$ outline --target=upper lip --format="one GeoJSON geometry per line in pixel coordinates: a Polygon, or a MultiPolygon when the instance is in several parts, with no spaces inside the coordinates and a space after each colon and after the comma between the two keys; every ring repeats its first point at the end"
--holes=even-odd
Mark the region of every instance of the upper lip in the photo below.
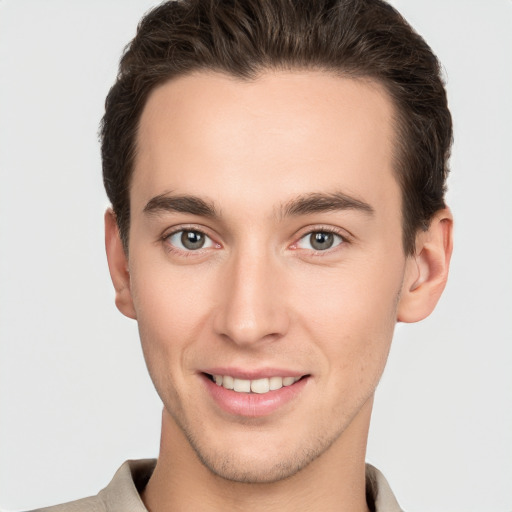
{"type": "Polygon", "coordinates": [[[231,367],[213,367],[200,370],[203,373],[214,375],[219,375],[223,376],[227,375],[235,378],[249,380],[254,380],[264,378],[268,378],[277,376],[282,377],[301,377],[308,374],[303,372],[288,369],[267,367],[258,369],[246,369],[231,367]]]}

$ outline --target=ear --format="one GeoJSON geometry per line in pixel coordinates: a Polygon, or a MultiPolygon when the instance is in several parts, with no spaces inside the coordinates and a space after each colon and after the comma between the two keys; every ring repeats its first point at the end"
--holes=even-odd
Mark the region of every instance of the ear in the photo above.
{"type": "Polygon", "coordinates": [[[115,303],[120,312],[129,318],[136,319],[136,314],[133,303],[131,291],[130,277],[127,257],[124,250],[114,212],[109,208],[105,213],[105,245],[109,269],[111,277],[115,290],[115,303]]]}
{"type": "Polygon", "coordinates": [[[397,320],[401,322],[417,322],[427,317],[434,309],[446,285],[453,244],[452,236],[453,226],[453,219],[449,209],[445,208],[437,212],[432,220],[428,230],[419,232],[416,239],[416,250],[414,255],[408,257],[397,313],[397,320]]]}

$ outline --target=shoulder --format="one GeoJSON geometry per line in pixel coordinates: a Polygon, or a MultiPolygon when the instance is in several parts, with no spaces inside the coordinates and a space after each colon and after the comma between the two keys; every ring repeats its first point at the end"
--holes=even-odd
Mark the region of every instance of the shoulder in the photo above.
{"type": "Polygon", "coordinates": [[[140,493],[144,488],[148,481],[153,471],[156,464],[156,459],[148,459],[144,460],[136,460],[126,461],[117,471],[109,485],[101,491],[97,495],[71,502],[49,507],[36,509],[30,512],[117,512],[121,511],[140,512],[148,512],[140,497],[140,493]]]}
{"type": "Polygon", "coordinates": [[[92,497],[84,498],[79,500],[54,506],[43,508],[39,508],[31,512],[101,512],[105,512],[106,510],[103,502],[97,495],[92,497]]]}
{"type": "Polygon", "coordinates": [[[384,475],[376,468],[370,464],[366,464],[366,487],[367,501],[372,511],[377,512],[403,512],[396,499],[384,475]]]}

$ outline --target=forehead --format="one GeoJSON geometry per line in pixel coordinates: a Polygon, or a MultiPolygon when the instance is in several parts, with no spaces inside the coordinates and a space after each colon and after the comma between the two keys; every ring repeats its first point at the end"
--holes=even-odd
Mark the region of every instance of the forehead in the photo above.
{"type": "Polygon", "coordinates": [[[328,191],[337,188],[356,196],[365,195],[365,200],[376,202],[385,199],[391,186],[396,197],[397,187],[392,169],[393,151],[393,106],[383,87],[373,81],[342,77],[322,72],[268,72],[251,81],[240,80],[224,74],[201,72],[171,80],[155,89],[149,97],[140,120],[137,143],[137,153],[131,191],[132,208],[142,207],[150,198],[168,191],[208,196],[214,200],[221,199],[223,195],[239,198],[243,204],[252,203],[262,205],[304,193],[328,191]]]}

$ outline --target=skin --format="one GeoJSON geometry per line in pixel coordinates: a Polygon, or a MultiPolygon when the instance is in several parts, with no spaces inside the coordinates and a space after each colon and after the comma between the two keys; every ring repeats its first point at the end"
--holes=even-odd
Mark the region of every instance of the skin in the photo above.
{"type": "Polygon", "coordinates": [[[416,255],[406,256],[402,248],[401,192],[393,173],[393,106],[383,88],[374,82],[337,77],[321,72],[267,72],[251,83],[219,74],[200,72],[170,81],[151,92],[141,118],[137,144],[138,148],[130,197],[132,207],[128,258],[123,250],[112,211],[106,213],[106,247],[119,310],[137,320],[146,361],[156,388],[164,404],[161,449],[157,467],[142,497],[150,512],[198,510],[279,510],[366,511],[364,458],[374,392],[384,368],[396,321],[418,322],[432,311],[445,285],[451,251],[451,216],[448,210],[437,212],[428,231],[418,234],[416,255]],[[283,368],[308,377],[301,391],[288,403],[266,416],[254,418],[224,413],[206,392],[201,370],[220,366],[252,369],[283,368]],[[173,232],[186,229],[207,235],[205,247],[188,251],[173,232]],[[310,233],[334,232],[331,248],[313,249],[310,233]],[[327,211],[318,205],[320,196],[333,202],[327,211]],[[198,198],[216,212],[197,209],[198,198]]]}

